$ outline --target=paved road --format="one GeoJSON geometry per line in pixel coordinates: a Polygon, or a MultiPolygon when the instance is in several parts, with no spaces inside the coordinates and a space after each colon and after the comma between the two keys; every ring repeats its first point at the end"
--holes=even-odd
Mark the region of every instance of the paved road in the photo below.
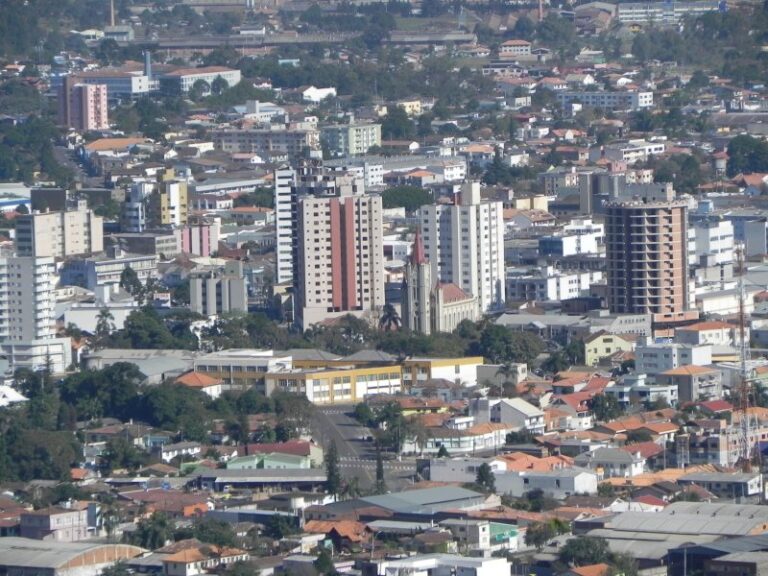
{"type": "MultiPolygon", "coordinates": [[[[353,406],[318,407],[315,411],[312,425],[313,437],[325,450],[334,441],[339,454],[339,467],[345,478],[357,477],[362,489],[374,487],[376,474],[376,456],[373,443],[365,440],[372,435],[370,429],[362,426],[350,416],[353,406]]],[[[391,490],[398,489],[410,483],[415,472],[415,460],[411,459],[399,461],[384,461],[385,482],[391,490]]]]}

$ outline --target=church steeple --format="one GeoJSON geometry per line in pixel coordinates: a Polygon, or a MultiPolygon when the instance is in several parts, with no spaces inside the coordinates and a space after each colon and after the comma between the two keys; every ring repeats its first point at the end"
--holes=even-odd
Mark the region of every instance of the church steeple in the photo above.
{"type": "Polygon", "coordinates": [[[414,245],[413,245],[411,257],[411,263],[414,265],[426,264],[427,262],[422,238],[421,237],[420,230],[417,228],[415,235],[414,245]]]}

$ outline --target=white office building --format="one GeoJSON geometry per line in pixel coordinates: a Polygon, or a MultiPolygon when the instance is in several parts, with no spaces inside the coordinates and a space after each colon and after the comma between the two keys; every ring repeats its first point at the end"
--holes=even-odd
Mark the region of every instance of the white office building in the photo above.
{"type": "Polygon", "coordinates": [[[503,204],[499,202],[482,202],[480,196],[480,185],[476,182],[469,182],[462,185],[461,192],[455,196],[454,204],[427,205],[420,208],[418,214],[426,256],[432,267],[432,279],[455,284],[468,294],[477,297],[482,312],[501,309],[505,301],[503,204]]]}

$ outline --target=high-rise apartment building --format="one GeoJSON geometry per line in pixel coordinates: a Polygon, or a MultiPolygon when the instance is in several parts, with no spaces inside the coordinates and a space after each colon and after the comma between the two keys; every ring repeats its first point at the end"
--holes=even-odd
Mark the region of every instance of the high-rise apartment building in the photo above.
{"type": "Polygon", "coordinates": [[[350,314],[361,315],[379,308],[384,304],[382,199],[377,195],[342,195],[332,197],[303,196],[299,201],[298,220],[298,243],[296,305],[297,320],[304,329],[325,319],[350,314]]]}
{"type": "Polygon", "coordinates": [[[182,226],[187,224],[189,211],[187,182],[176,178],[173,169],[169,169],[159,175],[156,190],[149,195],[146,214],[147,226],[151,228],[158,228],[166,226],[182,226]]]}
{"type": "Polygon", "coordinates": [[[306,196],[326,198],[344,194],[360,194],[364,192],[364,183],[362,179],[348,174],[335,173],[324,169],[321,158],[311,157],[302,160],[296,168],[285,165],[274,171],[275,194],[277,283],[282,284],[292,283],[296,286],[297,274],[295,263],[298,257],[299,201],[306,196]]]}
{"type": "Polygon", "coordinates": [[[55,302],[54,291],[57,282],[56,265],[53,257],[16,257],[0,258],[0,341],[3,353],[9,358],[12,370],[20,368],[42,369],[50,362],[54,371],[61,372],[71,363],[71,351],[69,338],[56,338],[55,327],[55,302]]]}
{"type": "Polygon", "coordinates": [[[59,120],[61,124],[80,131],[109,129],[108,117],[107,86],[103,84],[84,84],[76,76],[68,76],[63,79],[59,92],[59,120]]]}
{"type": "Polygon", "coordinates": [[[247,312],[248,308],[246,284],[242,261],[230,261],[218,269],[195,272],[190,276],[190,308],[193,312],[207,316],[214,316],[222,313],[233,312],[247,312]]]}
{"type": "Polygon", "coordinates": [[[636,199],[632,201],[611,203],[606,208],[606,250],[608,294],[609,307],[613,313],[642,314],[651,314],[655,323],[685,319],[689,304],[688,293],[688,219],[686,202],[674,200],[674,192],[670,190],[666,198],[660,197],[636,199]]]}
{"type": "Polygon", "coordinates": [[[320,143],[335,157],[357,156],[366,154],[371,147],[381,147],[381,124],[369,123],[353,123],[346,124],[324,126],[320,133],[320,143]]]}
{"type": "Polygon", "coordinates": [[[63,211],[43,212],[21,215],[16,218],[16,248],[18,256],[51,257],[61,259],[71,256],[84,255],[103,251],[103,219],[88,208],[86,200],[79,200],[63,211]]]}
{"type": "Polygon", "coordinates": [[[481,312],[487,312],[503,308],[505,300],[504,239],[503,202],[482,202],[480,196],[480,185],[476,181],[462,184],[461,192],[456,195],[453,204],[426,205],[419,208],[419,218],[426,256],[432,267],[432,280],[444,283],[453,283],[467,294],[477,298],[481,312]]]}

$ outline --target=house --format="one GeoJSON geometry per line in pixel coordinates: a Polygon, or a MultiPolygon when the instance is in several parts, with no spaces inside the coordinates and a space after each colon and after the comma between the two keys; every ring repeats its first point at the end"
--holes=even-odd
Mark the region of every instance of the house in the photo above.
{"type": "MultiPolygon", "coordinates": [[[[683,344],[702,345],[706,344],[716,346],[740,346],[740,327],[736,325],[720,321],[706,321],[679,328],[675,330],[675,341],[683,344]]],[[[749,341],[749,328],[745,326],[745,340],[749,341]]]]}
{"type": "Polygon", "coordinates": [[[234,548],[229,548],[206,544],[182,550],[174,554],[170,554],[162,559],[163,567],[163,575],[168,576],[192,576],[225,570],[227,566],[240,562],[248,562],[251,556],[245,551],[234,548]]]}
{"type": "Polygon", "coordinates": [[[524,210],[506,209],[504,213],[505,224],[512,227],[524,230],[532,228],[540,228],[555,225],[557,220],[555,216],[546,211],[537,209],[531,210],[524,210]]]}
{"type": "Polygon", "coordinates": [[[741,503],[752,501],[759,504],[765,495],[762,473],[756,472],[693,472],[678,478],[677,483],[682,486],[697,485],[711,492],[720,498],[729,499],[741,503]]]}
{"type": "Polygon", "coordinates": [[[519,429],[512,424],[488,422],[475,425],[465,429],[455,429],[444,427],[427,429],[427,439],[423,445],[419,445],[412,438],[406,441],[403,448],[404,453],[419,453],[436,454],[443,446],[451,454],[466,454],[485,451],[495,451],[501,449],[506,443],[506,435],[519,429]]]}
{"type": "Polygon", "coordinates": [[[683,365],[656,375],[657,384],[666,385],[676,385],[678,389],[678,402],[694,402],[702,399],[706,400],[720,398],[722,394],[722,374],[717,368],[695,365],[683,365]]]}
{"type": "Polygon", "coordinates": [[[180,384],[186,387],[202,391],[212,399],[218,398],[222,393],[224,383],[222,379],[213,377],[203,373],[192,371],[178,377],[175,381],[176,384],[180,384]]]}
{"type": "Polygon", "coordinates": [[[636,338],[632,335],[613,334],[603,330],[601,330],[590,335],[584,340],[585,354],[585,365],[590,366],[595,366],[618,351],[627,352],[631,352],[635,350],[636,338]]]}
{"type": "Polygon", "coordinates": [[[556,408],[564,412],[570,416],[569,423],[571,430],[588,430],[594,425],[594,416],[592,412],[590,404],[594,393],[585,391],[580,391],[555,397],[550,404],[551,407],[556,408]]]}
{"type": "Polygon", "coordinates": [[[365,524],[351,520],[310,520],[304,524],[304,532],[311,534],[322,534],[333,542],[333,549],[336,551],[347,550],[356,545],[358,546],[369,538],[365,524]]]}
{"type": "Polygon", "coordinates": [[[618,477],[629,478],[643,473],[645,466],[645,458],[638,452],[632,454],[618,448],[604,447],[600,447],[595,450],[583,453],[574,458],[574,465],[602,472],[602,478],[618,477]]]}
{"type": "Polygon", "coordinates": [[[200,443],[196,442],[178,442],[180,443],[166,444],[159,447],[155,450],[163,462],[169,462],[175,458],[181,456],[186,456],[195,457],[201,454],[202,449],[200,443]]]}
{"type": "Polygon", "coordinates": [[[499,58],[507,58],[514,59],[515,57],[526,56],[531,56],[532,43],[521,39],[511,39],[502,43],[499,48],[499,58]]]}
{"type": "Polygon", "coordinates": [[[601,563],[584,566],[574,567],[562,573],[565,576],[606,576],[611,573],[611,567],[604,563],[601,563]]]}
{"type": "Polygon", "coordinates": [[[519,430],[528,430],[535,434],[543,433],[545,429],[544,412],[521,398],[478,398],[473,401],[470,408],[470,414],[474,416],[477,423],[491,422],[509,424],[519,430]]]}
{"type": "Polygon", "coordinates": [[[20,528],[19,533],[21,537],[39,540],[53,540],[59,542],[75,542],[89,537],[88,524],[88,506],[76,503],[71,508],[51,507],[33,511],[23,512],[20,516],[20,528]]]}

